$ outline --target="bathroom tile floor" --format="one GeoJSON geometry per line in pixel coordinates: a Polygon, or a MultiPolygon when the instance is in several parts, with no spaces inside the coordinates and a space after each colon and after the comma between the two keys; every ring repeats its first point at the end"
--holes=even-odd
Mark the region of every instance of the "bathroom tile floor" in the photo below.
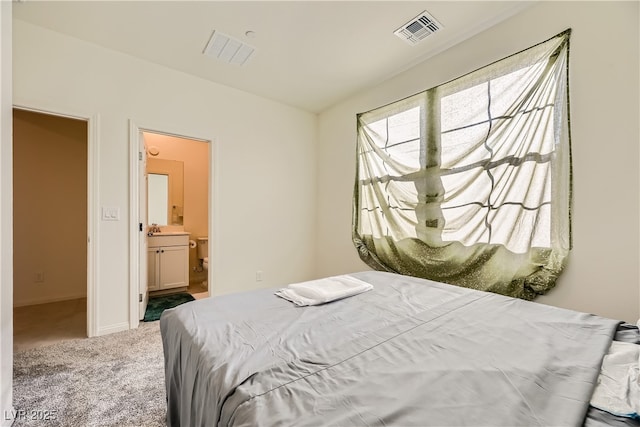
{"type": "Polygon", "coordinates": [[[208,291],[206,287],[199,283],[195,284],[191,283],[187,289],[187,292],[191,294],[195,299],[198,299],[207,298],[209,295],[208,291]]]}
{"type": "Polygon", "coordinates": [[[87,313],[86,308],[86,298],[78,299],[14,308],[13,320],[14,338],[14,352],[43,346],[66,340],[87,337],[86,324],[87,313]]]}

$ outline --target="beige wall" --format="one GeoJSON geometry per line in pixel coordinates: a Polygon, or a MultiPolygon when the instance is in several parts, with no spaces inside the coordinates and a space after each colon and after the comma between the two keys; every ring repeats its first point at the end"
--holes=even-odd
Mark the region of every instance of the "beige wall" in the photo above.
{"type": "Polygon", "coordinates": [[[273,286],[312,278],[315,270],[316,193],[309,190],[316,188],[316,115],[245,92],[220,85],[14,19],[13,24],[14,104],[37,109],[96,118],[95,186],[96,208],[111,207],[120,209],[120,221],[103,221],[96,217],[95,265],[97,306],[94,333],[100,335],[130,328],[132,287],[137,288],[137,283],[130,283],[129,266],[135,255],[130,253],[129,243],[138,221],[129,221],[130,203],[130,156],[129,121],[144,129],[151,129],[215,141],[215,164],[211,165],[214,178],[213,196],[209,206],[217,231],[210,288],[213,295],[273,286]],[[263,270],[263,281],[256,282],[256,270],[263,270]],[[296,203],[289,203],[293,194],[296,203]]]}
{"type": "MultiPolygon", "coordinates": [[[[213,292],[218,294],[269,286],[325,275],[366,269],[353,248],[350,228],[355,146],[355,114],[398,99],[450,79],[529,46],[572,26],[574,30],[571,48],[571,77],[575,191],[574,242],[570,263],[557,288],[541,301],[631,321],[639,316],[638,227],[639,184],[638,121],[638,2],[539,2],[526,11],[373,88],[324,111],[320,117],[234,89],[218,85],[20,21],[14,21],[14,103],[44,110],[99,116],[98,149],[98,205],[119,207],[122,214],[129,211],[128,119],[146,128],[162,129],[172,133],[215,139],[219,163],[213,164],[217,199],[210,202],[218,208],[218,255],[213,292]],[[264,270],[264,282],[255,283],[255,270],[264,270]],[[286,204],[293,194],[297,203],[286,204]],[[597,30],[604,21],[607,31],[597,30]],[[620,155],[607,157],[609,151],[620,155]]],[[[97,266],[98,334],[127,329],[129,320],[128,243],[131,228],[124,215],[122,221],[98,222],[97,266]]]]}
{"type": "Polygon", "coordinates": [[[516,16],[422,63],[371,89],[352,97],[321,114],[319,118],[318,171],[318,276],[365,270],[367,266],[361,262],[351,241],[351,201],[354,179],[356,114],[394,101],[449,80],[544,40],[570,27],[573,29],[570,55],[571,122],[572,127],[575,205],[573,219],[574,246],[568,266],[554,290],[537,300],[544,303],[598,314],[635,323],[640,315],[639,240],[639,72],[639,2],[554,2],[538,2],[516,16]]]}
{"type": "MultiPolygon", "coordinates": [[[[195,241],[199,237],[209,237],[208,227],[209,165],[209,154],[210,144],[206,142],[152,133],[145,132],[145,141],[147,147],[156,146],[159,150],[159,154],[150,158],[182,161],[184,165],[184,220],[183,229],[190,233],[190,239],[195,241]]],[[[206,272],[194,272],[194,267],[198,265],[196,249],[190,249],[189,258],[190,274],[189,272],[190,282],[200,282],[206,279],[206,272]]]]}
{"type": "MultiPolygon", "coordinates": [[[[13,289],[12,204],[12,63],[12,2],[0,1],[0,8],[0,413],[4,415],[11,414],[12,409],[13,347],[13,311],[12,307],[13,289]]],[[[0,426],[10,426],[13,420],[3,415],[0,421],[0,426]]]]}
{"type": "Polygon", "coordinates": [[[14,110],[14,164],[14,306],[28,305],[84,297],[87,291],[87,123],[83,121],[19,110],[14,110]],[[43,282],[37,282],[37,273],[43,273],[43,282]]]}

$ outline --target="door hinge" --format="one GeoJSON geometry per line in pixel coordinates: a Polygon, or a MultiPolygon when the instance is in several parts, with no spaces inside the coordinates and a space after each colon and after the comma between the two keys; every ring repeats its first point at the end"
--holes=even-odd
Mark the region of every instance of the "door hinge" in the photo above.
{"type": "Polygon", "coordinates": [[[143,224],[141,223],[139,223],[139,231],[142,232],[143,230],[143,224]]]}
{"type": "Polygon", "coordinates": [[[139,161],[142,161],[143,157],[142,158],[143,154],[142,152],[139,152],[139,161]]]}
{"type": "Polygon", "coordinates": [[[139,302],[142,302],[143,298],[143,295],[141,294],[139,294],[139,302]]]}

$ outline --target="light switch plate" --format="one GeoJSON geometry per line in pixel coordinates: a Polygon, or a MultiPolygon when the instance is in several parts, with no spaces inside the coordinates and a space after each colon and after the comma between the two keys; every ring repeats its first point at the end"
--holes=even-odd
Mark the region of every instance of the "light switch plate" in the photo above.
{"type": "Polygon", "coordinates": [[[120,209],[116,207],[102,207],[102,220],[105,221],[119,221],[120,219],[120,209]]]}

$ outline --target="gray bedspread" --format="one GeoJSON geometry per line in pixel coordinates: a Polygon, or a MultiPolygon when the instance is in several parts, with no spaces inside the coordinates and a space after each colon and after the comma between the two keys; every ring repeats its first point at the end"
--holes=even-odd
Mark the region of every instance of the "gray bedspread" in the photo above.
{"type": "Polygon", "coordinates": [[[483,292],[382,272],[363,272],[352,275],[375,286],[372,291],[320,306],[300,307],[273,295],[273,288],[194,301],[164,312],[160,321],[165,357],[165,375],[168,406],[167,421],[170,426],[328,426],[332,425],[459,426],[582,426],[601,363],[619,321],[483,292]]]}

